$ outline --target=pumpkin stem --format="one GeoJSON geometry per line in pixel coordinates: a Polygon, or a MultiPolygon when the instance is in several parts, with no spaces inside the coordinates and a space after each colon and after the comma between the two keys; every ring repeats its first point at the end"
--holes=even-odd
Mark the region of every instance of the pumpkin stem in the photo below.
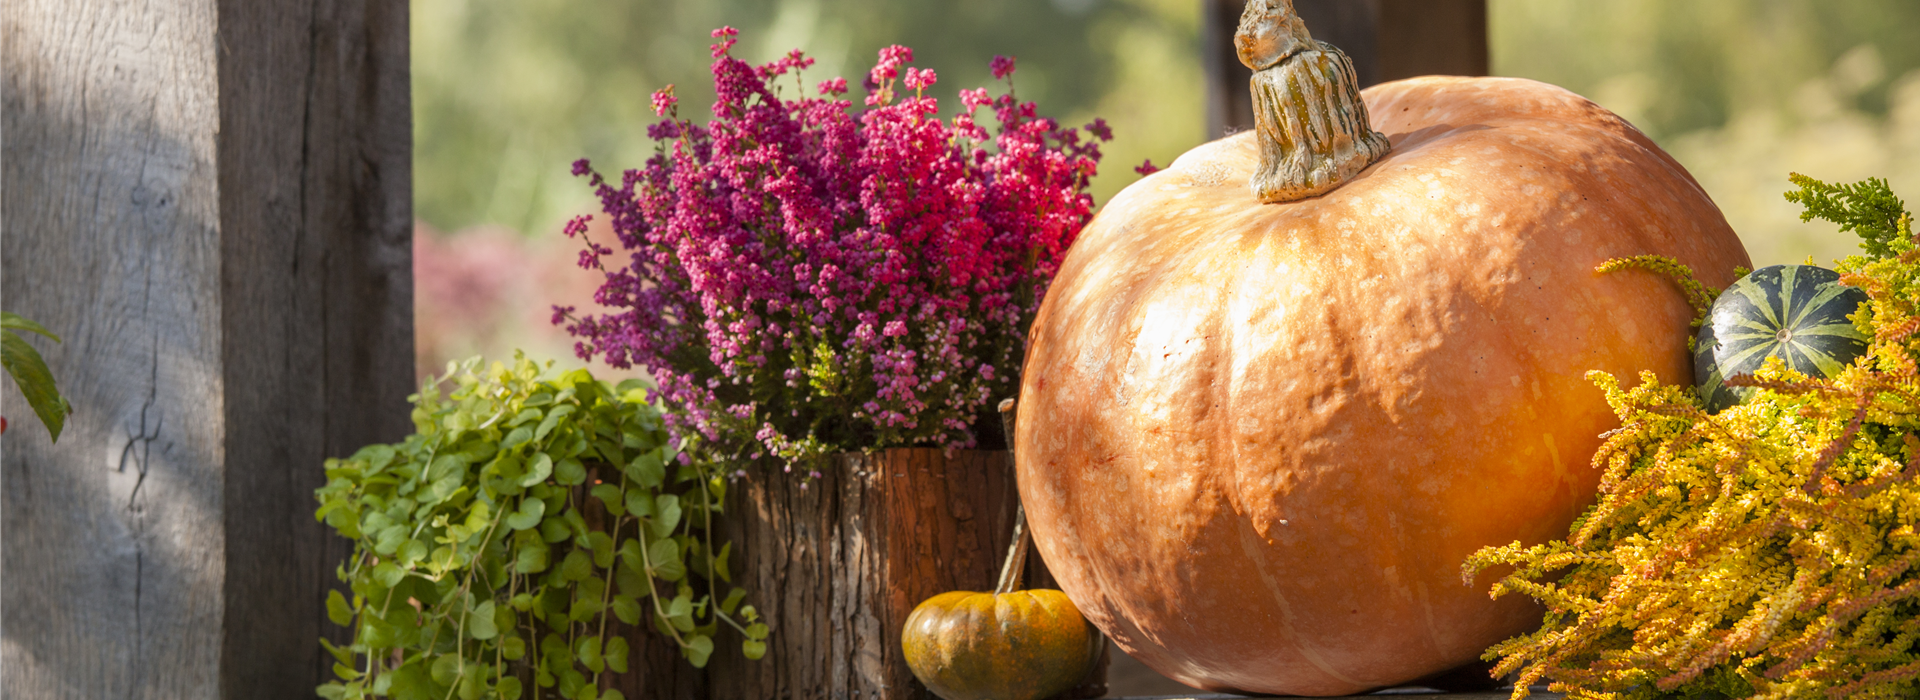
{"type": "MultiPolygon", "coordinates": [[[[1010,593],[1019,586],[1023,577],[1030,538],[1027,528],[1023,505],[1016,496],[1016,510],[1014,522],[1013,540],[994,591],[998,595],[1010,593]]],[[[1005,399],[998,406],[1009,451],[1013,452],[1015,421],[1015,399],[1005,399]]]]}
{"type": "Polygon", "coordinates": [[[1319,195],[1335,189],[1391,150],[1386,136],[1371,129],[1369,117],[1358,91],[1357,77],[1350,60],[1336,47],[1313,39],[1294,10],[1292,0],[1249,0],[1234,37],[1239,60],[1254,71],[1251,88],[1262,163],[1249,184],[1263,203],[1281,203],[1319,195]]]}

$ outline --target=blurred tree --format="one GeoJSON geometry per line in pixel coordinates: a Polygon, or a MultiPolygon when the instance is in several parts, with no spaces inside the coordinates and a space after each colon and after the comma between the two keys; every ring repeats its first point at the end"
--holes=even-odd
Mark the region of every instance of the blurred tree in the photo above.
{"type": "Polygon", "coordinates": [[[1527,77],[1567,87],[1619,112],[1656,140],[1696,130],[1722,126],[1743,110],[1790,108],[1804,83],[1827,76],[1839,58],[1860,47],[1873,47],[1869,53],[1857,53],[1842,81],[1852,81],[1848,107],[1883,117],[1889,110],[1892,86],[1881,79],[1920,68],[1920,42],[1912,41],[1920,26],[1920,3],[1913,0],[1851,0],[1842,3],[1813,0],[1613,0],[1601,3],[1572,0],[1491,0],[1489,10],[1494,73],[1527,77]]]}
{"type": "Polygon", "coordinates": [[[806,77],[809,83],[841,75],[857,86],[880,48],[895,43],[914,47],[917,67],[935,69],[941,78],[934,91],[950,109],[959,89],[990,84],[989,61],[998,53],[1019,59],[1015,85],[1021,98],[1040,102],[1041,111],[1077,126],[1097,115],[1108,118],[1116,134],[1094,190],[1100,202],[1136,177],[1131,167],[1150,156],[1162,164],[1204,138],[1198,56],[1198,5],[1185,0],[972,0],[962,3],[904,3],[881,0],[629,0],[588,5],[560,0],[413,0],[413,41],[417,212],[422,219],[447,230],[494,223],[536,235],[557,230],[559,221],[593,206],[586,186],[569,175],[570,162],[585,155],[611,171],[637,165],[652,152],[643,128],[654,120],[647,96],[657,88],[674,83],[685,110],[711,104],[709,30],[726,24],[742,29],[743,58],[764,62],[799,47],[819,61],[806,77]]]}
{"type": "Polygon", "coordinates": [[[1798,221],[1799,208],[1783,199],[1790,170],[1833,182],[1886,177],[1898,194],[1920,192],[1920,41],[1920,3],[1913,0],[1697,0],[1690,2],[1623,0],[1599,3],[1572,0],[1490,0],[1489,19],[1494,73],[1540,79],[1565,86],[1628,118],[1680,161],[1712,196],[1746,244],[1756,266],[1811,260],[1820,265],[1857,251],[1850,236],[1838,234],[1831,223],[1798,221]]]}

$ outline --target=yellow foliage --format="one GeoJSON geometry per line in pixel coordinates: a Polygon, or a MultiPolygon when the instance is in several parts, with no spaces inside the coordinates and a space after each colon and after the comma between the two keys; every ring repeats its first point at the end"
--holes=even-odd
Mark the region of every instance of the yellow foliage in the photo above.
{"type": "Polygon", "coordinates": [[[1920,693],[1920,483],[1920,378],[1915,359],[1920,356],[1920,261],[1908,219],[1886,258],[1852,257],[1840,265],[1844,282],[1866,289],[1872,300],[1854,320],[1874,338],[1868,354],[1833,378],[1817,379],[1793,373],[1774,360],[1751,378],[1729,380],[1764,389],[1747,402],[1710,416],[1700,408],[1692,388],[1663,385],[1649,372],[1630,388],[1608,373],[1589,372],[1622,422],[1592,459],[1603,472],[1597,504],[1575,522],[1567,538],[1529,547],[1517,543],[1480,550],[1462,568],[1467,576],[1499,565],[1516,567],[1490,594],[1532,596],[1549,608],[1540,630],[1496,645],[1485,656],[1500,659],[1496,674],[1520,673],[1515,698],[1527,696],[1526,685],[1543,680],[1573,698],[1910,697],[1920,693]]]}

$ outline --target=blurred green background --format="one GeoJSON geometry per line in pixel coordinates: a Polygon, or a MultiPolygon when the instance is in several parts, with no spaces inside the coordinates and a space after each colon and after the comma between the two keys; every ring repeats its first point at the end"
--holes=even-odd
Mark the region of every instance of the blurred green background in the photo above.
{"type": "MultiPolygon", "coordinates": [[[[1132,181],[1143,158],[1162,164],[1205,139],[1199,0],[972,0],[950,3],[873,0],[637,0],[588,3],[563,0],[412,0],[413,61],[422,371],[475,351],[498,357],[525,346],[537,355],[566,357],[568,342],[546,323],[550,303],[581,303],[593,286],[585,271],[570,270],[571,248],[558,232],[565,218],[594,209],[588,188],[568,173],[571,161],[585,155],[608,173],[636,165],[652,152],[644,133],[652,90],[675,83],[684,115],[699,115],[710,102],[708,31],[724,24],[743,30],[736,56],[763,62],[798,47],[818,60],[807,81],[845,75],[855,85],[882,45],[901,43],[915,48],[918,66],[939,72],[935,93],[950,105],[958,89],[989,85],[988,63],[996,53],[1018,57],[1017,92],[1070,125],[1106,117],[1115,133],[1093,189],[1099,203],[1132,181]]],[[[1493,72],[1561,84],[1627,117],[1686,166],[1721,207],[1759,265],[1813,259],[1824,264],[1854,249],[1826,223],[1799,223],[1796,208],[1782,199],[1789,170],[1835,182],[1885,176],[1899,193],[1920,199],[1920,21],[1916,0],[1609,0],[1488,0],[1493,72]]]]}

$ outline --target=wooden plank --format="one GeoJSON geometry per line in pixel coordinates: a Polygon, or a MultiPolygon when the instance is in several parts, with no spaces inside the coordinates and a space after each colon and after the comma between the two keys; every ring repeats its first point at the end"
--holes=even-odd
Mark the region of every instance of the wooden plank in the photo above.
{"type": "MultiPolygon", "coordinates": [[[[398,440],[410,429],[404,398],[411,385],[410,152],[404,3],[259,4],[235,0],[17,0],[0,9],[6,137],[0,163],[0,293],[8,307],[54,328],[67,343],[41,347],[77,411],[57,446],[23,420],[0,443],[0,491],[5,493],[0,696],[41,698],[306,697],[322,678],[323,588],[343,551],[310,517],[321,459],[369,442],[398,440]]],[[[23,405],[9,387],[6,406],[23,405]]]]}
{"type": "MultiPolygon", "coordinates": [[[[1,696],[32,698],[216,697],[225,541],[221,527],[222,397],[218,292],[217,85],[214,64],[216,22],[211,4],[106,0],[10,0],[3,11],[5,152],[0,157],[0,296],[8,309],[35,319],[63,336],[65,344],[40,346],[75,411],[57,446],[22,416],[0,444],[0,489],[5,501],[0,627],[1,696]]],[[[25,407],[9,383],[6,408],[25,407]]]]}
{"type": "Polygon", "coordinates": [[[1485,76],[1489,73],[1486,2],[1482,0],[1376,0],[1380,6],[1378,29],[1378,75],[1381,82],[1423,75],[1485,76]]]}
{"type": "Polygon", "coordinates": [[[325,483],[320,462],[375,442],[397,442],[413,431],[405,398],[413,387],[411,251],[411,121],[407,3],[378,0],[295,3],[219,0],[220,188],[222,351],[226,408],[225,514],[227,571],[222,648],[222,698],[308,697],[317,683],[333,679],[332,660],[316,644],[323,634],[344,642],[351,634],[326,619],[323,603],[328,588],[340,587],[333,568],[350,554],[352,544],[313,520],[313,490],[325,483]]]}

